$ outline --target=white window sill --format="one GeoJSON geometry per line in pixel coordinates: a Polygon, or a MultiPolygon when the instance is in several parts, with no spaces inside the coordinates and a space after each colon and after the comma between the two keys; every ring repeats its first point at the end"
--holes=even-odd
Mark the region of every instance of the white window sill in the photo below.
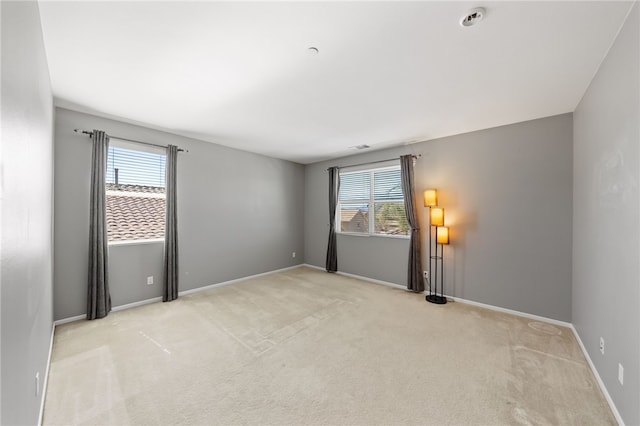
{"type": "Polygon", "coordinates": [[[164,239],[147,239],[145,240],[136,240],[116,241],[110,242],[109,241],[108,246],[119,246],[138,245],[149,244],[164,243],[164,239]]]}

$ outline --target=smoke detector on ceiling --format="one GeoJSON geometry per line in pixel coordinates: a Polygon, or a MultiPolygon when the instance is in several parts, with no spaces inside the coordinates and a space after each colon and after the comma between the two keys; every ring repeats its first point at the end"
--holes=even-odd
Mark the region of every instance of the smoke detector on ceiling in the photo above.
{"type": "Polygon", "coordinates": [[[469,11],[468,13],[461,17],[460,21],[460,25],[464,27],[470,27],[475,25],[481,21],[485,15],[486,12],[484,8],[476,8],[469,11]]]}

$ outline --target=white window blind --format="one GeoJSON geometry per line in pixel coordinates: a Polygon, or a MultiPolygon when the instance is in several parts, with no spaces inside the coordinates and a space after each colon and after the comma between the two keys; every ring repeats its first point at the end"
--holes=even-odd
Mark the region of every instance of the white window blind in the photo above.
{"type": "Polygon", "coordinates": [[[108,239],[110,243],[124,243],[154,240],[160,240],[164,238],[165,213],[165,179],[166,155],[161,150],[143,147],[136,149],[120,141],[116,141],[109,146],[107,161],[106,186],[106,204],[108,239]]]}
{"type": "Polygon", "coordinates": [[[152,152],[148,152],[124,148],[116,146],[110,146],[108,153],[106,182],[114,184],[144,186],[151,187],[164,188],[165,184],[165,177],[166,155],[152,152]]]}
{"type": "Polygon", "coordinates": [[[402,189],[400,167],[395,166],[364,170],[340,172],[340,183],[338,217],[340,232],[375,235],[408,235],[409,228],[404,209],[404,195],[402,189]]]}

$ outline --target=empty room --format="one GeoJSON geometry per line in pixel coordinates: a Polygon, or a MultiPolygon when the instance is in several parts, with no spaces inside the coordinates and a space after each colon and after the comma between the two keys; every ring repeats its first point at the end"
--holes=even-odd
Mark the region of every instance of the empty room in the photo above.
{"type": "Polygon", "coordinates": [[[0,425],[282,425],[640,425],[640,1],[0,1],[1,36],[0,267],[0,425]]]}

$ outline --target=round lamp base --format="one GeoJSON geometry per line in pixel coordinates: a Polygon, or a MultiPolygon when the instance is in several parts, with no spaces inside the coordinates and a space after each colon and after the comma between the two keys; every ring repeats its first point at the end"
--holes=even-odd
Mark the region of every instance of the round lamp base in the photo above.
{"type": "Polygon", "coordinates": [[[440,296],[434,294],[432,295],[427,295],[425,298],[428,302],[436,304],[445,304],[448,302],[447,301],[446,297],[440,296]]]}

